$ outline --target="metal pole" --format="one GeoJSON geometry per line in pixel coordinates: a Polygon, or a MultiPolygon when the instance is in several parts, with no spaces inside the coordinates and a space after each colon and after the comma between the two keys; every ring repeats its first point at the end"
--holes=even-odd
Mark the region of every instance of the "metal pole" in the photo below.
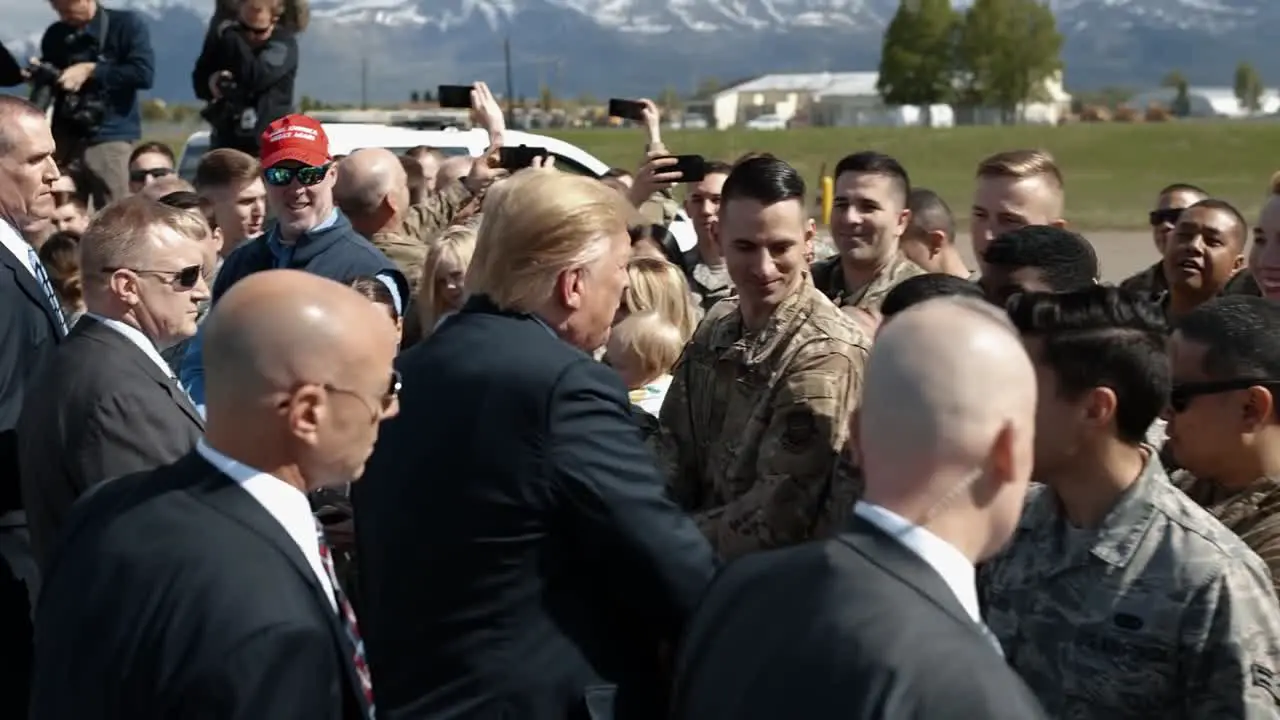
{"type": "Polygon", "coordinates": [[[514,106],[515,98],[510,38],[509,35],[504,38],[504,54],[507,106],[507,114],[506,123],[507,127],[514,127],[515,120],[514,113],[514,106]]]}

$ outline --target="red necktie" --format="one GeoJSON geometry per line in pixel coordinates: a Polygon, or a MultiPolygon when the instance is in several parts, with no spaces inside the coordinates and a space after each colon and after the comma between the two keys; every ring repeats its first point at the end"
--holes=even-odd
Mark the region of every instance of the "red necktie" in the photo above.
{"type": "Polygon", "coordinates": [[[358,678],[366,705],[367,717],[371,720],[375,717],[375,708],[371,676],[355,613],[344,593],[337,578],[330,549],[325,539],[322,525],[317,521],[318,542],[321,560],[330,581],[347,636],[351,646],[351,660],[358,678]]]}

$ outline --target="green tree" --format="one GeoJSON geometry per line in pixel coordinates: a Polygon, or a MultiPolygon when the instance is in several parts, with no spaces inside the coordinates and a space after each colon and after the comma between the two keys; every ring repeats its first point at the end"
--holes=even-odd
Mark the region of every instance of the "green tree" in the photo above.
{"type": "Polygon", "coordinates": [[[544,83],[539,87],[539,106],[542,111],[549,113],[554,109],[556,103],[556,99],[550,87],[544,83]]]}
{"type": "Polygon", "coordinates": [[[577,103],[580,107],[585,108],[592,107],[598,104],[597,98],[591,92],[582,92],[577,99],[577,103]]]}
{"type": "Polygon", "coordinates": [[[1166,74],[1161,82],[1161,86],[1175,89],[1175,95],[1170,112],[1176,117],[1187,117],[1191,112],[1191,106],[1189,94],[1189,83],[1181,72],[1175,69],[1166,74]]]}
{"type": "Polygon", "coordinates": [[[917,105],[925,108],[926,124],[929,124],[928,106],[949,101],[953,95],[955,67],[952,48],[958,18],[949,0],[902,0],[884,35],[877,90],[886,105],[917,105]]]}
{"type": "Polygon", "coordinates": [[[1252,114],[1257,113],[1261,106],[1261,98],[1264,89],[1262,81],[1256,69],[1252,64],[1242,61],[1237,66],[1234,76],[1234,93],[1240,104],[1241,108],[1252,114]]]}
{"type": "Polygon", "coordinates": [[[961,101],[968,104],[998,108],[1006,121],[1016,120],[1019,107],[1025,103],[1045,100],[1045,81],[1062,69],[1061,54],[1063,39],[1056,26],[1056,19],[1051,9],[1039,0],[974,0],[958,29],[956,57],[961,83],[961,101]]]}
{"type": "Polygon", "coordinates": [[[421,100],[420,93],[416,90],[410,92],[410,103],[417,105],[421,100]]]}

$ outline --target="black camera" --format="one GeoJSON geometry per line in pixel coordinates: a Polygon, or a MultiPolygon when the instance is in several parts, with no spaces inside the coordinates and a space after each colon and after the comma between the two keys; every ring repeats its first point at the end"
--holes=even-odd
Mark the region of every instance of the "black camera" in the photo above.
{"type": "Polygon", "coordinates": [[[68,128],[79,135],[91,135],[98,130],[105,115],[105,103],[98,94],[91,92],[59,92],[58,83],[62,70],[45,61],[29,65],[27,69],[32,90],[29,98],[32,103],[42,110],[48,110],[52,105],[55,124],[68,128]]]}

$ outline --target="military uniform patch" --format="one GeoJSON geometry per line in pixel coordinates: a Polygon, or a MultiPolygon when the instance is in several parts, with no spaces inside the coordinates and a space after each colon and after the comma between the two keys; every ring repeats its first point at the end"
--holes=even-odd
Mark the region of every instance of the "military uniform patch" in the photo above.
{"type": "Polygon", "coordinates": [[[798,452],[808,449],[817,434],[816,420],[811,410],[794,410],[789,413],[785,419],[781,442],[782,448],[790,452],[798,452]]]}

